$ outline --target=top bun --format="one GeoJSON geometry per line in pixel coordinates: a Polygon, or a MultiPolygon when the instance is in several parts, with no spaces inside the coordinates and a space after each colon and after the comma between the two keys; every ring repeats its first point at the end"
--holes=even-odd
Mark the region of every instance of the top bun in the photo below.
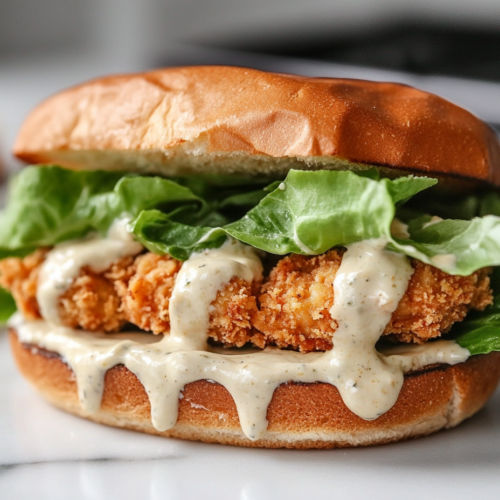
{"type": "Polygon", "coordinates": [[[453,176],[500,185],[500,146],[495,134],[487,125],[467,111],[437,96],[400,84],[341,79],[301,77],[234,67],[201,66],[165,69],[139,74],[103,78],[69,89],[46,100],[29,115],[22,128],[15,145],[15,154],[25,161],[35,163],[55,163],[75,169],[108,168],[174,175],[196,173],[214,173],[283,175],[290,169],[356,169],[368,164],[387,168],[390,176],[396,174],[392,169],[437,176],[453,176]]]}

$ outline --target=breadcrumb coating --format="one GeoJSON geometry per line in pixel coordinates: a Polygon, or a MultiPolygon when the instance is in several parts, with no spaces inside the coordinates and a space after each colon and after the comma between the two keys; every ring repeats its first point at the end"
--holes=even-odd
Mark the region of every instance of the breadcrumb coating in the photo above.
{"type": "Polygon", "coordinates": [[[338,325],[331,317],[329,311],[334,302],[333,282],[341,262],[343,250],[334,249],[320,256],[308,257],[300,255],[291,255],[280,260],[271,272],[267,282],[263,283],[259,300],[259,311],[252,316],[253,325],[264,334],[266,344],[273,344],[281,348],[291,347],[306,352],[317,350],[328,350],[332,348],[332,336],[338,325]]]}
{"type": "MultiPolygon", "coordinates": [[[[248,283],[235,276],[220,292],[210,307],[210,324],[208,336],[227,347],[240,347],[250,342],[261,348],[270,345],[308,352],[332,349],[337,322],[328,313],[335,302],[333,282],[338,271],[345,249],[334,249],[320,256],[290,255],[279,260],[263,283],[248,283]]],[[[182,263],[168,256],[144,253],[136,257],[125,257],[102,273],[96,273],[87,267],[82,270],[71,286],[60,298],[59,311],[63,324],[92,331],[118,331],[127,322],[154,333],[167,333],[170,328],[169,303],[176,277],[182,263]]],[[[492,269],[482,269],[467,277],[453,276],[416,260],[411,260],[414,271],[406,291],[383,334],[396,341],[421,343],[446,333],[456,321],[462,321],[470,309],[482,310],[492,302],[489,275],[492,269]]],[[[36,298],[38,271],[47,254],[48,249],[40,249],[23,258],[9,258],[0,261],[0,285],[11,291],[21,312],[29,319],[40,319],[40,314],[36,298]]]]}
{"type": "MultiPolygon", "coordinates": [[[[328,315],[334,301],[333,282],[341,262],[343,250],[331,250],[325,254],[313,257],[294,255],[284,257],[272,271],[267,281],[263,283],[259,303],[259,311],[253,315],[253,325],[264,334],[266,344],[274,344],[281,348],[290,347],[305,352],[327,350],[332,348],[337,322],[328,315]]],[[[411,260],[414,271],[406,291],[383,334],[399,341],[421,343],[447,332],[455,322],[463,320],[470,309],[482,310],[493,301],[489,277],[490,269],[482,269],[466,277],[449,275],[438,269],[416,260],[411,260]]]]}
{"type": "Polygon", "coordinates": [[[37,286],[39,270],[49,250],[41,248],[23,258],[12,257],[0,260],[0,285],[11,293],[16,303],[18,309],[27,319],[34,320],[40,319],[41,317],[36,297],[37,286]]]}
{"type": "MultiPolygon", "coordinates": [[[[154,334],[167,333],[170,329],[169,304],[176,277],[183,263],[168,256],[147,253],[134,257],[126,257],[113,264],[109,269],[97,274],[87,267],[82,268],[72,285],[60,298],[59,311],[62,324],[74,328],[82,328],[89,331],[118,331],[128,322],[154,334]]],[[[211,306],[209,336],[227,346],[242,346],[251,339],[258,345],[264,347],[263,336],[257,331],[252,332],[251,312],[256,311],[256,292],[260,286],[260,282],[251,284],[235,277],[218,294],[211,306]]],[[[18,307],[28,319],[41,319],[36,296],[38,272],[49,250],[38,250],[24,258],[8,258],[0,261],[0,285],[12,292],[18,307]]]]}
{"type": "MultiPolygon", "coordinates": [[[[64,325],[74,328],[78,327],[91,331],[118,331],[126,321],[125,316],[119,310],[120,300],[111,281],[106,278],[105,273],[97,274],[88,267],[84,267],[81,271],[68,290],[61,295],[58,308],[61,321],[64,325]]],[[[45,259],[49,249],[39,249],[24,258],[9,258],[0,260],[0,285],[11,292],[16,302],[17,307],[26,318],[34,320],[41,318],[39,307],[36,297],[38,276],[40,268],[45,259]]]]}
{"type": "MultiPolygon", "coordinates": [[[[177,274],[183,263],[168,256],[162,256],[151,253],[147,253],[137,257],[133,262],[124,272],[122,276],[114,279],[115,287],[122,300],[120,309],[128,321],[142,329],[157,334],[167,332],[170,328],[169,303],[177,274]]],[[[114,272],[107,274],[111,278],[115,278],[114,272]]]]}
{"type": "Polygon", "coordinates": [[[241,347],[250,342],[261,348],[265,347],[264,335],[252,329],[251,319],[252,315],[257,312],[257,303],[254,290],[260,288],[260,283],[256,283],[250,284],[243,280],[237,277],[233,277],[231,281],[222,290],[218,292],[216,299],[212,304],[210,310],[210,325],[208,333],[209,337],[221,343],[226,347],[241,347]]]}
{"type": "Polygon", "coordinates": [[[435,338],[449,331],[454,323],[463,320],[470,309],[483,311],[493,300],[489,276],[491,268],[480,269],[471,275],[466,277],[450,275],[436,268],[416,260],[411,261],[414,271],[407,290],[385,330],[384,335],[390,335],[395,340],[406,342],[414,342],[420,344],[431,338],[435,338]]]}
{"type": "Polygon", "coordinates": [[[79,275],[74,281],[69,289],[59,298],[59,316],[63,324],[72,328],[81,328],[91,331],[105,331],[110,332],[117,331],[125,324],[126,320],[120,309],[120,299],[117,294],[112,283],[105,276],[95,273],[90,269],[86,267],[81,270],[79,275]]]}

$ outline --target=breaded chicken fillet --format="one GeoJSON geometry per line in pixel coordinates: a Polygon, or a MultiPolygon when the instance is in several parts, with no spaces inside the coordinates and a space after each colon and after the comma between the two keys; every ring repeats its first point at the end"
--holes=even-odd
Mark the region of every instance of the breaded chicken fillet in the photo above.
{"type": "MultiPolygon", "coordinates": [[[[344,251],[334,249],[322,255],[312,257],[293,255],[283,258],[272,271],[262,287],[262,292],[259,298],[259,310],[252,318],[254,326],[263,333],[267,344],[274,344],[280,347],[290,347],[305,352],[331,349],[337,322],[330,317],[329,311],[334,303],[334,291],[333,282],[341,262],[344,251]]],[[[469,309],[482,310],[492,302],[489,276],[491,269],[482,269],[466,277],[450,275],[436,268],[416,260],[410,260],[414,270],[406,292],[383,333],[400,341],[421,343],[447,332],[455,322],[463,320],[469,309]]]]}
{"type": "MultiPolygon", "coordinates": [[[[113,332],[120,330],[127,322],[157,334],[168,332],[170,328],[169,304],[176,277],[182,262],[167,256],[161,256],[148,252],[135,257],[127,257],[118,261],[102,273],[96,273],[88,267],[83,267],[69,289],[61,296],[59,303],[59,314],[62,324],[74,328],[82,328],[86,330],[113,332]]],[[[257,312],[256,297],[261,282],[249,284],[238,278],[233,278],[218,294],[211,306],[209,336],[227,346],[242,346],[251,340],[256,344],[264,346],[262,335],[257,332],[252,336],[251,313],[257,312]]],[[[36,297],[39,269],[48,253],[48,249],[41,249],[23,258],[8,258],[0,261],[0,285],[11,292],[20,311],[29,319],[42,319],[36,297]]]]}
{"type": "MultiPolygon", "coordinates": [[[[261,348],[270,345],[307,352],[332,349],[337,323],[329,312],[334,303],[334,280],[342,259],[344,249],[334,249],[322,255],[312,257],[293,255],[280,259],[264,283],[249,283],[235,277],[219,292],[210,309],[209,337],[227,346],[241,347],[249,341],[261,348]]],[[[117,262],[104,272],[96,273],[84,267],[69,289],[60,297],[59,310],[62,323],[73,328],[79,327],[91,331],[118,331],[127,322],[157,334],[168,332],[170,327],[169,304],[176,277],[182,263],[170,257],[146,253],[134,257],[127,257],[117,262]]],[[[399,341],[421,343],[447,332],[455,322],[463,320],[470,309],[482,310],[493,301],[489,281],[489,269],[482,269],[466,277],[449,275],[433,267],[416,260],[411,260],[414,271],[407,290],[383,333],[399,341]]],[[[40,249],[24,258],[10,258],[0,261],[0,285],[11,291],[21,312],[29,319],[41,318],[36,298],[38,272],[48,250],[40,249]]]]}

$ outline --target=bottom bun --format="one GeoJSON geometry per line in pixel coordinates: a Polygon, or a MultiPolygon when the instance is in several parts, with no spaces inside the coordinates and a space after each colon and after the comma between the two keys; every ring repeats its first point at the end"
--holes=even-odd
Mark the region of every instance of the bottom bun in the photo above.
{"type": "Polygon", "coordinates": [[[149,399],[142,385],[134,374],[121,364],[107,371],[101,408],[95,413],[89,414],[80,407],[74,373],[58,354],[19,342],[15,330],[10,330],[11,346],[20,371],[42,394],[52,404],[73,414],[104,424],[174,438],[251,447],[307,449],[364,446],[393,442],[425,435],[455,426],[481,409],[495,389],[500,378],[500,352],[474,356],[467,361],[454,366],[439,365],[405,375],[404,385],[394,407],[376,420],[366,421],[352,413],[344,404],[336,387],[325,383],[304,384],[291,382],[277,387],[266,415],[270,425],[262,440],[252,441],[245,437],[241,429],[234,401],[226,389],[219,384],[203,380],[187,384],[179,400],[179,416],[176,426],[165,432],[156,431],[151,422],[149,399]]]}

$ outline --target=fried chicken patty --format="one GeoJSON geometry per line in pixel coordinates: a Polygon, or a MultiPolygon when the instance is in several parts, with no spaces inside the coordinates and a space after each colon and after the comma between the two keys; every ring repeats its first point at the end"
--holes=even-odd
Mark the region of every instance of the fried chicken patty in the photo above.
{"type": "MultiPolygon", "coordinates": [[[[253,325],[264,334],[266,342],[282,347],[292,347],[303,352],[331,349],[337,324],[328,312],[334,303],[333,281],[340,265],[344,251],[335,249],[319,256],[310,257],[299,255],[291,255],[283,258],[271,272],[268,279],[264,282],[259,300],[259,311],[253,315],[253,325]]],[[[414,271],[406,291],[383,334],[400,341],[421,343],[447,332],[455,322],[463,320],[470,308],[482,310],[493,301],[489,277],[490,269],[482,269],[466,277],[450,275],[436,268],[416,260],[410,260],[414,271]]]]}
{"type": "MultiPolygon", "coordinates": [[[[279,260],[263,283],[249,283],[235,276],[220,292],[210,307],[210,323],[208,336],[226,346],[240,347],[249,342],[261,348],[270,345],[307,352],[332,349],[337,323],[329,312],[334,303],[333,281],[341,263],[344,249],[334,249],[320,256],[290,255],[279,260]]],[[[60,297],[59,312],[62,323],[73,328],[79,327],[91,331],[118,331],[127,322],[157,334],[168,332],[170,327],[169,304],[176,277],[182,263],[168,256],[145,253],[138,256],[123,258],[101,273],[96,273],[87,267],[83,268],[69,289],[60,297]]],[[[455,322],[463,320],[470,309],[482,310],[493,301],[488,276],[490,269],[482,269],[467,277],[453,276],[416,260],[411,260],[414,271],[406,291],[384,332],[390,338],[400,341],[421,343],[447,332],[455,322]]],[[[40,249],[24,258],[9,258],[0,261],[0,285],[11,291],[21,312],[29,319],[41,318],[36,296],[38,273],[47,253],[48,249],[40,249]]]]}
{"type": "MultiPolygon", "coordinates": [[[[183,263],[168,256],[147,253],[134,257],[124,257],[102,273],[96,273],[89,267],[83,268],[68,290],[61,295],[58,308],[61,321],[66,326],[93,331],[115,332],[121,329],[127,322],[157,334],[168,332],[170,328],[169,304],[176,277],[183,263]]],[[[211,306],[209,337],[228,346],[241,346],[253,339],[256,345],[265,346],[257,333],[251,334],[251,313],[257,311],[256,296],[261,282],[249,284],[235,277],[220,291],[211,306]]],[[[11,292],[20,311],[29,319],[42,319],[36,297],[39,269],[48,253],[48,249],[40,249],[24,258],[8,258],[0,261],[0,285],[11,292]]]]}
{"type": "Polygon", "coordinates": [[[38,303],[36,297],[39,269],[46,257],[48,250],[42,248],[23,258],[12,257],[0,260],[0,286],[11,292],[15,300],[17,308],[27,319],[34,320],[41,318],[38,303]]]}
{"type": "Polygon", "coordinates": [[[264,334],[266,344],[273,344],[283,348],[288,347],[299,348],[303,353],[315,350],[328,350],[332,348],[332,336],[338,325],[331,317],[329,311],[334,302],[333,283],[342,259],[343,250],[332,250],[326,254],[318,257],[307,257],[296,255],[291,255],[280,260],[262,286],[259,298],[259,311],[252,316],[253,325],[264,334]]]}

